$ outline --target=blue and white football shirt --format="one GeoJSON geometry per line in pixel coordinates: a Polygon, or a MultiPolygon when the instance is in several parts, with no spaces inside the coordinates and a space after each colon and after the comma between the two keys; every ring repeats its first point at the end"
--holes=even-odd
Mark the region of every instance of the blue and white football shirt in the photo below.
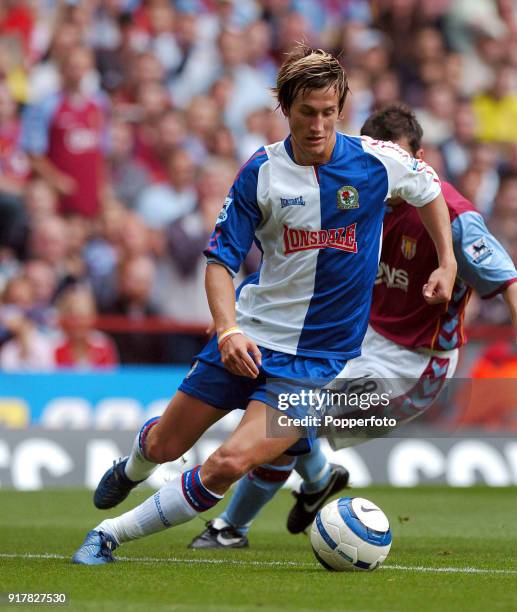
{"type": "Polygon", "coordinates": [[[233,274],[237,273],[253,241],[257,243],[263,254],[258,283],[244,286],[237,301],[237,321],[245,334],[261,346],[289,354],[314,357],[348,359],[358,356],[369,318],[372,290],[378,266],[385,199],[399,196],[415,206],[424,206],[440,194],[440,183],[434,171],[425,164],[412,158],[397,145],[364,137],[351,137],[338,133],[330,162],[319,166],[303,166],[294,162],[290,139],[260,148],[241,169],[228,195],[205,253],[209,262],[221,263],[233,274]]]}

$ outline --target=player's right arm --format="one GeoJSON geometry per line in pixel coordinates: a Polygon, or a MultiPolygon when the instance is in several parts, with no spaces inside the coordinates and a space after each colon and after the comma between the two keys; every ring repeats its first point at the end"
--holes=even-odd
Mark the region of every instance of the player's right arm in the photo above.
{"type": "MultiPolygon", "coordinates": [[[[235,290],[232,277],[225,266],[213,263],[207,266],[205,281],[205,286],[210,310],[213,317],[217,335],[220,339],[227,331],[237,327],[235,309],[235,290]]],[[[257,365],[261,365],[261,355],[257,345],[243,334],[237,333],[223,339],[223,343],[220,349],[222,362],[229,371],[238,375],[256,378],[259,373],[257,365]]]]}
{"type": "Polygon", "coordinates": [[[434,170],[422,161],[411,157],[404,149],[392,142],[375,140],[366,136],[362,136],[362,146],[365,151],[380,161],[386,169],[388,186],[386,198],[400,198],[417,208],[421,220],[434,243],[440,266],[432,272],[423,288],[424,299],[430,304],[447,302],[451,296],[457,269],[453,251],[449,213],[441,191],[440,181],[434,170]]]}
{"type": "Polygon", "coordinates": [[[450,219],[446,203],[441,192],[438,196],[424,206],[420,206],[417,210],[421,220],[434,243],[437,252],[439,267],[430,274],[428,281],[423,288],[423,294],[426,301],[430,304],[436,304],[449,301],[451,297],[457,271],[457,266],[454,255],[450,219]]]}
{"type": "Polygon", "coordinates": [[[222,362],[229,371],[235,374],[256,378],[259,373],[258,366],[261,362],[261,356],[257,345],[239,330],[236,322],[235,291],[232,277],[237,274],[253,242],[256,229],[263,220],[263,212],[257,200],[257,186],[260,170],[267,158],[265,150],[261,148],[241,170],[236,178],[219,216],[208,246],[205,252],[208,262],[205,283],[208,301],[218,338],[222,362]]]}

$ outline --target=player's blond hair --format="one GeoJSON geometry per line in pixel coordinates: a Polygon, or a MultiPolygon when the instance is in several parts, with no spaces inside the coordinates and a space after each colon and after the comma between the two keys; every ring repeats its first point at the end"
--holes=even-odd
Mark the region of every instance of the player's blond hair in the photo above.
{"type": "Polygon", "coordinates": [[[300,43],[291,51],[279,70],[276,85],[273,91],[283,112],[288,112],[296,97],[311,90],[334,87],[338,95],[338,109],[340,114],[349,90],[347,76],[339,61],[329,53],[321,49],[314,49],[300,43]]]}

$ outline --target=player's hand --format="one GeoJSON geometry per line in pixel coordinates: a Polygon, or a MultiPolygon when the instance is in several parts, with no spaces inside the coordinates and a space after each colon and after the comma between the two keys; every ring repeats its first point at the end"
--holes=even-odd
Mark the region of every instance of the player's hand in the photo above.
{"type": "Polygon", "coordinates": [[[221,348],[221,359],[224,365],[231,373],[252,378],[257,378],[259,371],[258,366],[261,366],[261,353],[257,346],[253,341],[242,334],[235,334],[226,340],[221,348]]]}
{"type": "Polygon", "coordinates": [[[455,262],[446,266],[441,266],[432,272],[427,282],[423,287],[423,295],[426,302],[431,305],[448,302],[451,298],[456,276],[457,267],[455,262]]]}

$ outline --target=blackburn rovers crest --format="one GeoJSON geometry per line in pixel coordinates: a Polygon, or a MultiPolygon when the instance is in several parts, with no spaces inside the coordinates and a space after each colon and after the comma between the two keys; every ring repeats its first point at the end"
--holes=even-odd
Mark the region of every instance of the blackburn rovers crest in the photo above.
{"type": "Polygon", "coordinates": [[[416,239],[403,235],[401,243],[401,249],[403,256],[407,259],[411,259],[415,257],[417,243],[416,239]]]}
{"type": "Polygon", "coordinates": [[[344,186],[337,190],[337,208],[341,210],[346,210],[359,208],[359,195],[357,189],[351,186],[344,186]]]}

